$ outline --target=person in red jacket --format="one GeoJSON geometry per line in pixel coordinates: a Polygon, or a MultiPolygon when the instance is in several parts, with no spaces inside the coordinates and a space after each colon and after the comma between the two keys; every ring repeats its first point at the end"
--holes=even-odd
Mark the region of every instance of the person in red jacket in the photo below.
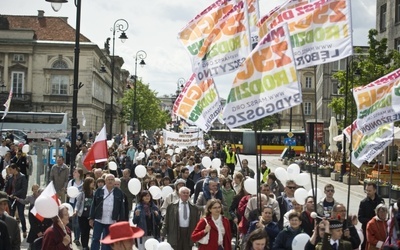
{"type": "Polygon", "coordinates": [[[61,205],[59,208],[58,216],[52,217],[53,225],[46,230],[43,236],[42,249],[66,250],[72,250],[71,230],[66,226],[69,222],[69,218],[68,207],[61,205]]]}
{"type": "Polygon", "coordinates": [[[207,203],[205,211],[205,217],[200,220],[197,224],[196,227],[192,233],[191,238],[193,242],[199,242],[199,250],[211,249],[226,250],[232,250],[231,243],[232,238],[230,224],[228,219],[223,216],[222,203],[219,199],[210,199],[207,203]],[[204,241],[204,237],[209,240],[204,241]]]}

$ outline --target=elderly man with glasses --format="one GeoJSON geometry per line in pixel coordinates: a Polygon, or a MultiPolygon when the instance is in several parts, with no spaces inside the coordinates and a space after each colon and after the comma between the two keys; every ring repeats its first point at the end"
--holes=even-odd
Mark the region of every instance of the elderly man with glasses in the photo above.
{"type": "Polygon", "coordinates": [[[355,226],[358,224],[358,220],[356,215],[349,215],[348,219],[346,218],[347,212],[345,205],[341,203],[338,203],[333,206],[331,214],[331,218],[340,221],[343,225],[343,232],[342,239],[350,242],[352,246],[352,249],[358,249],[361,243],[361,241],[357,232],[357,230],[355,226]]]}

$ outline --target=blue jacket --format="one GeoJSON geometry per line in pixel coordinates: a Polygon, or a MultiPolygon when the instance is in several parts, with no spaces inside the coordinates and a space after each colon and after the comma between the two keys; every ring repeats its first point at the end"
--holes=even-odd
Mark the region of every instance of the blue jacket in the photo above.
{"type": "MultiPolygon", "coordinates": [[[[129,218],[125,218],[125,209],[124,202],[126,202],[124,199],[124,195],[122,191],[118,188],[114,187],[113,190],[114,203],[112,215],[112,220],[121,221],[127,221],[128,219],[129,218]]],[[[89,217],[91,219],[100,219],[102,218],[103,206],[103,200],[107,197],[104,197],[104,189],[105,187],[96,190],[94,194],[89,217]]]]}
{"type": "Polygon", "coordinates": [[[292,242],[296,235],[303,233],[302,227],[296,230],[291,229],[293,228],[287,227],[280,231],[279,233],[275,239],[272,250],[292,250],[292,242]]]}
{"type": "MultiPolygon", "coordinates": [[[[267,233],[269,237],[269,249],[273,249],[273,244],[275,239],[280,231],[277,223],[272,221],[268,225],[264,227],[264,229],[267,233]]],[[[247,237],[248,237],[250,233],[256,229],[257,224],[259,221],[260,220],[256,220],[251,222],[247,233],[247,237]]]]}
{"type": "MultiPolygon", "coordinates": [[[[151,223],[152,229],[151,227],[152,234],[151,234],[155,239],[159,239],[160,237],[160,232],[161,218],[161,212],[157,206],[152,202],[150,205],[151,215],[151,223]],[[156,217],[155,212],[158,212],[157,216],[156,217]]],[[[133,222],[133,224],[135,224],[145,232],[144,236],[151,236],[148,234],[150,230],[147,226],[145,212],[143,208],[143,204],[139,203],[136,207],[134,211],[133,222]],[[141,211],[140,212],[139,216],[135,215],[137,210],[141,211]]]]}

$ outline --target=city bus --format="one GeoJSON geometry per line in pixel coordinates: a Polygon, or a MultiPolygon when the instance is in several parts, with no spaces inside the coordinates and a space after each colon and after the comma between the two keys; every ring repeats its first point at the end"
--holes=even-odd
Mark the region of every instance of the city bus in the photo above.
{"type": "Polygon", "coordinates": [[[231,131],[223,129],[224,130],[211,130],[208,132],[214,140],[225,141],[229,141],[236,150],[236,152],[246,154],[256,154],[256,152],[263,154],[281,154],[285,148],[291,147],[295,151],[297,155],[305,152],[306,134],[304,130],[291,130],[292,138],[288,137],[289,129],[275,129],[268,131],[257,132],[257,144],[254,131],[250,129],[232,129],[231,131]],[[260,144],[261,146],[261,153],[260,150],[260,144]]]}
{"type": "MultiPolygon", "coordinates": [[[[46,132],[66,132],[68,125],[67,113],[61,113],[39,112],[8,112],[4,119],[0,121],[0,129],[3,130],[11,129],[16,130],[21,130],[27,132],[33,132],[37,131],[46,132]]],[[[0,111],[0,117],[3,117],[4,111],[0,111]]]]}

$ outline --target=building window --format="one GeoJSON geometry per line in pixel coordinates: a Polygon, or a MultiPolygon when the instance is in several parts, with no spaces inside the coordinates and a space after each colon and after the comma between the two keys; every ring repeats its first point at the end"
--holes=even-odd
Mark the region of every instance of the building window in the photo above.
{"type": "Polygon", "coordinates": [[[384,4],[380,7],[380,32],[382,32],[386,31],[386,19],[387,9],[387,5],[386,3],[384,4]]]}
{"type": "Polygon", "coordinates": [[[394,43],[394,49],[398,50],[400,53],[400,38],[395,38],[394,43]]]}
{"type": "MultiPolygon", "coordinates": [[[[55,95],[67,95],[68,93],[68,89],[69,77],[68,75],[60,74],[53,74],[51,77],[51,93],[55,95]]],[[[60,59],[56,61],[52,64],[52,68],[55,69],[68,69],[68,66],[66,62],[60,59]]]]}
{"type": "Polygon", "coordinates": [[[311,102],[305,102],[304,105],[304,114],[307,115],[311,115],[312,111],[312,107],[311,102]]]}
{"type": "Polygon", "coordinates": [[[24,81],[24,72],[12,72],[12,87],[13,95],[14,97],[18,97],[23,93],[24,81]]]}
{"type": "Polygon", "coordinates": [[[400,21],[400,0],[396,0],[395,5],[395,23],[399,23],[400,21]]]}
{"type": "Polygon", "coordinates": [[[51,78],[51,93],[55,95],[67,95],[68,93],[68,87],[69,77],[65,75],[53,75],[51,78]]]}
{"type": "Polygon", "coordinates": [[[305,88],[312,88],[312,77],[305,77],[305,88]]]}
{"type": "Polygon", "coordinates": [[[54,62],[52,66],[53,69],[68,69],[68,66],[66,62],[62,60],[58,60],[54,62]]]}
{"type": "Polygon", "coordinates": [[[24,62],[25,60],[24,55],[22,54],[14,54],[13,57],[13,61],[16,62],[24,62]]]}

